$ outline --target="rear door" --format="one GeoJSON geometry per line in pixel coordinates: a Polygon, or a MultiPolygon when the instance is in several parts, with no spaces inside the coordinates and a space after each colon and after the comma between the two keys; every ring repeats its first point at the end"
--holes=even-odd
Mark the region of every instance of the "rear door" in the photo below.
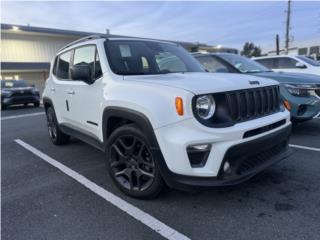
{"type": "Polygon", "coordinates": [[[59,123],[65,123],[70,121],[69,100],[69,93],[71,86],[70,67],[72,55],[72,51],[68,51],[61,54],[57,57],[55,61],[55,65],[53,70],[53,74],[52,78],[54,83],[49,90],[50,90],[55,110],[59,123]]]}

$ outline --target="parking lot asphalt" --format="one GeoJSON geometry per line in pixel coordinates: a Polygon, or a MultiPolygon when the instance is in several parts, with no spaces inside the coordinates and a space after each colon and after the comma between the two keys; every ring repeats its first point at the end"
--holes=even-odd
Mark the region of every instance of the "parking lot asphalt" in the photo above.
{"type": "MultiPolygon", "coordinates": [[[[40,112],[44,109],[29,107],[2,111],[1,152],[1,205],[2,209],[1,230],[2,239],[147,239],[165,239],[159,234],[77,182],[72,178],[19,145],[13,140],[20,139],[98,185],[145,212],[191,239],[309,239],[320,239],[320,173],[320,152],[311,150],[295,148],[291,157],[259,174],[247,182],[233,187],[205,190],[190,193],[167,189],[156,199],[147,201],[133,199],[125,196],[115,188],[105,170],[105,158],[104,154],[90,146],[75,139],[65,146],[56,147],[50,142],[46,128],[45,116],[41,115],[4,119],[11,116],[20,116],[25,114],[40,112]]],[[[316,148],[320,148],[320,118],[300,125],[293,129],[291,144],[316,148]]]]}

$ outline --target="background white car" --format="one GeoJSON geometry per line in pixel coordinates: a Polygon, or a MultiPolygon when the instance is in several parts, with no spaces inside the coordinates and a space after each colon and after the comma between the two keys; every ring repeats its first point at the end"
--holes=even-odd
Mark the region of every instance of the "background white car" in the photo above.
{"type": "Polygon", "coordinates": [[[315,74],[320,75],[320,64],[319,62],[305,56],[299,55],[301,56],[287,55],[280,55],[276,56],[268,56],[253,58],[253,60],[254,60],[270,69],[275,70],[273,71],[293,72],[302,73],[315,74]]]}

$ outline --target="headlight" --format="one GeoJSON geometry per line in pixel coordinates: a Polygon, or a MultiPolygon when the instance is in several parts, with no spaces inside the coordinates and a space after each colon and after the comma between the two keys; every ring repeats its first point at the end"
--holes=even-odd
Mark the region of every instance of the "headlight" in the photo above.
{"type": "Polygon", "coordinates": [[[195,111],[198,116],[199,117],[204,120],[210,119],[214,114],[215,113],[216,105],[214,99],[211,95],[202,95],[204,96],[200,96],[196,99],[195,110],[195,111]]]}
{"type": "Polygon", "coordinates": [[[6,90],[2,89],[1,91],[1,95],[5,96],[9,96],[13,93],[9,90],[6,90]]]}
{"type": "Polygon", "coordinates": [[[307,85],[301,85],[285,84],[285,86],[290,94],[301,97],[306,97],[310,96],[310,91],[313,91],[314,87],[315,86],[307,85]]]}

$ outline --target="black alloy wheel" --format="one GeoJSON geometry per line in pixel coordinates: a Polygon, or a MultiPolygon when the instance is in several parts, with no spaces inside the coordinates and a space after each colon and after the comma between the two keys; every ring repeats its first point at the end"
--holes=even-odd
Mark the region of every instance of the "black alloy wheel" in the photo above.
{"type": "Polygon", "coordinates": [[[114,132],[110,138],[108,149],[109,170],[113,179],[118,187],[128,195],[140,198],[151,198],[156,196],[161,190],[163,183],[156,161],[150,150],[149,144],[141,131],[133,125],[121,127],[114,132]]]}
{"type": "Polygon", "coordinates": [[[68,142],[69,138],[69,136],[63,133],[59,128],[59,127],[54,110],[52,107],[50,107],[46,110],[47,122],[48,131],[51,141],[56,145],[62,145],[68,142]]]}

